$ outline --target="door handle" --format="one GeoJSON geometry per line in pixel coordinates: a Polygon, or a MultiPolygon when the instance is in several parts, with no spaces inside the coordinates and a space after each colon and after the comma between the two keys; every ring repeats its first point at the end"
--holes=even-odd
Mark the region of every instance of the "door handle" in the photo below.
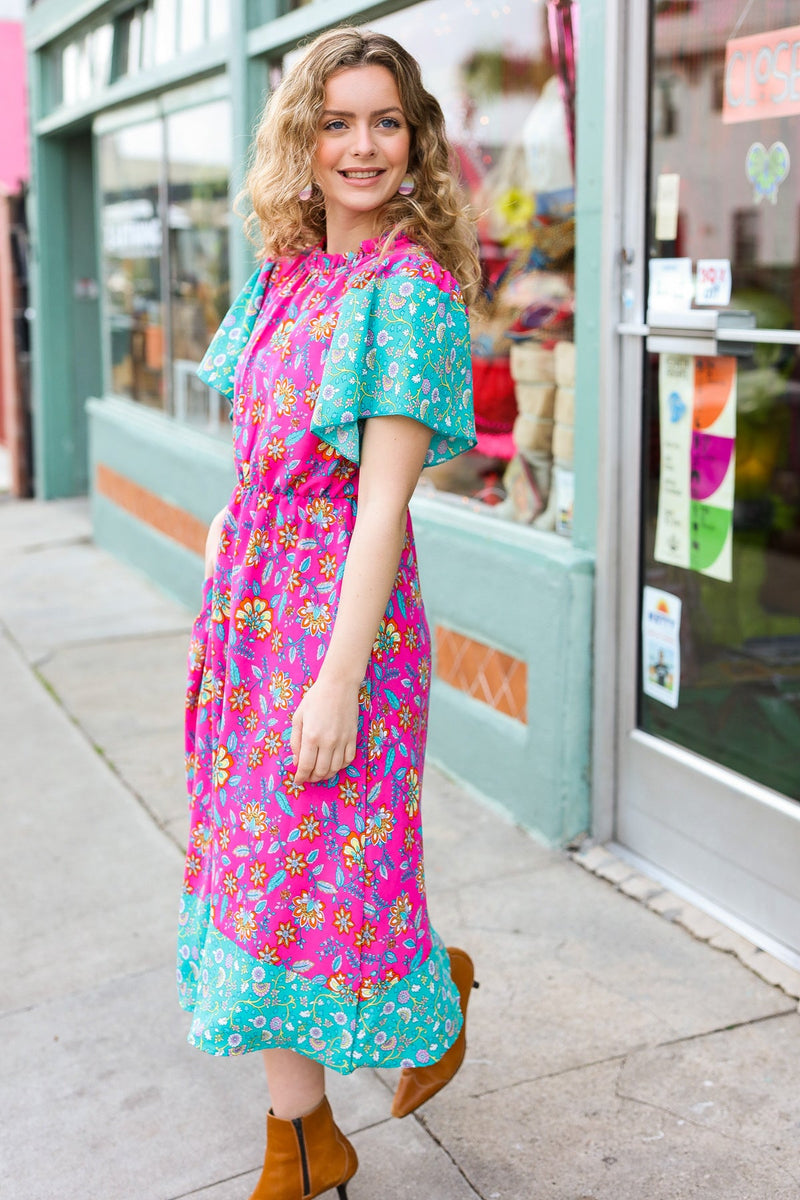
{"type": "Polygon", "coordinates": [[[647,316],[648,335],[646,345],[649,352],[685,354],[697,356],[724,356],[751,357],[755,343],[742,337],[742,331],[756,330],[756,315],[750,310],[709,310],[663,311],[649,310],[647,316]],[[726,341],[726,331],[734,332],[734,337],[726,341]]]}

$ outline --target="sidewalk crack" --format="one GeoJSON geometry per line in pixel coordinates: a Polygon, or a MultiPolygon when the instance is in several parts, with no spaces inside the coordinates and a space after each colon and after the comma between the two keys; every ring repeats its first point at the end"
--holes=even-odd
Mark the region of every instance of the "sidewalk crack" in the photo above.
{"type": "Polygon", "coordinates": [[[741,1145],[742,1141],[752,1149],[769,1160],[773,1166],[796,1185],[800,1186],[800,1175],[793,1174],[791,1170],[775,1158],[770,1146],[754,1140],[750,1137],[743,1137],[740,1131],[735,1134],[695,1119],[683,1112],[673,1110],[670,1106],[641,1098],[622,1091],[622,1076],[629,1056],[626,1056],[620,1067],[614,1089],[614,1095],[620,1100],[641,1106],[703,1131],[717,1136],[734,1145],[741,1145]]]}
{"type": "Polygon", "coordinates": [[[434,1132],[426,1122],[423,1114],[415,1113],[414,1117],[417,1122],[433,1141],[443,1152],[475,1196],[482,1200],[488,1200],[479,1190],[445,1144],[434,1132]]]}
{"type": "Polygon", "coordinates": [[[613,1055],[585,1061],[553,1071],[541,1072],[497,1087],[470,1093],[470,1099],[480,1099],[529,1084],[570,1074],[574,1072],[617,1062],[624,1064],[632,1057],[637,1054],[679,1045],[745,1027],[770,1021],[797,1012],[793,1006],[779,1012],[756,1017],[707,1030],[661,1041],[641,1045],[613,1055]]]}
{"type": "Polygon", "coordinates": [[[624,1061],[632,1051],[626,1051],[621,1053],[579,1063],[556,1070],[538,1073],[497,1087],[470,1093],[470,1098],[478,1100],[503,1092],[512,1090],[528,1084],[561,1077],[580,1070],[624,1061]]]}

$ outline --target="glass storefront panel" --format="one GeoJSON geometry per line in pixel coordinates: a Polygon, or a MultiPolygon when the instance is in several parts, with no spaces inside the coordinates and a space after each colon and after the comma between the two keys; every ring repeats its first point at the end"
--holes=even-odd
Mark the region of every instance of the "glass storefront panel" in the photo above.
{"type": "Polygon", "coordinates": [[[220,397],[195,377],[197,367],[228,306],[230,295],[228,251],[230,214],[228,178],[230,174],[232,138],[230,103],[223,100],[171,114],[167,119],[168,202],[170,306],[172,377],[171,411],[177,418],[209,428],[227,427],[227,408],[220,397]]]}
{"type": "Polygon", "coordinates": [[[173,112],[165,117],[109,132],[98,138],[104,261],[103,270],[109,391],[159,409],[180,420],[210,431],[228,433],[227,407],[219,396],[195,378],[195,371],[230,302],[229,260],[230,210],[229,189],[232,149],[231,107],[227,98],[173,112]]]}
{"type": "MultiPolygon", "coordinates": [[[[730,263],[730,278],[722,278],[723,293],[708,292],[712,302],[692,307],[723,307],[752,313],[758,328],[798,328],[800,229],[798,214],[799,191],[795,164],[800,163],[800,12],[796,0],[706,0],[692,5],[655,6],[651,113],[651,227],[649,233],[651,259],[691,259],[695,283],[699,263],[730,263]],[[713,296],[725,295],[730,281],[731,301],[713,305],[713,296]]],[[[703,269],[708,288],[713,284],[708,267],[703,269]]]]}
{"type": "Polygon", "coordinates": [[[111,391],[159,409],[165,406],[164,371],[164,326],[162,296],[162,274],[163,233],[159,187],[163,174],[163,127],[161,121],[151,121],[112,132],[98,139],[102,214],[103,270],[111,391]]]}
{"type": "Polygon", "coordinates": [[[421,63],[425,85],[441,103],[463,181],[477,218],[487,297],[486,311],[472,314],[474,394],[479,443],[476,450],[425,474],[428,485],[500,518],[566,534],[571,530],[574,426],[574,104],[579,4],[576,0],[509,0],[492,6],[472,1],[425,0],[369,24],[399,40],[421,63]]]}
{"type": "Polygon", "coordinates": [[[639,726],[800,801],[800,345],[800,178],[789,166],[800,159],[800,28],[795,0],[709,0],[701,5],[654,6],[651,117],[649,341],[645,386],[643,509],[643,593],[639,726]]]}

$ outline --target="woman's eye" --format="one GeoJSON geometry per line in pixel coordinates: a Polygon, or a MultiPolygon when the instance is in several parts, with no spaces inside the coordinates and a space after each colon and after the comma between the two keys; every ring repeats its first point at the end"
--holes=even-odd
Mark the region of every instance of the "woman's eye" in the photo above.
{"type": "Polygon", "coordinates": [[[400,128],[400,123],[397,119],[390,117],[385,117],[379,123],[382,128],[400,128]]]}
{"type": "Polygon", "coordinates": [[[324,127],[325,131],[329,130],[336,131],[345,128],[345,122],[339,118],[326,123],[324,127]]]}

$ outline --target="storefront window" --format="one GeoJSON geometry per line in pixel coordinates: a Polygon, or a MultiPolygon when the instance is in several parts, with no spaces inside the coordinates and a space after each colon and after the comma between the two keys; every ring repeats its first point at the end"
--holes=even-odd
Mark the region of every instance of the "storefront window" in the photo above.
{"type": "Polygon", "coordinates": [[[83,102],[110,83],[112,70],[113,28],[112,24],[103,24],[68,44],[61,53],[60,68],[61,103],[71,105],[83,102]]]}
{"type": "Polygon", "coordinates": [[[489,5],[472,0],[456,3],[427,0],[372,24],[397,39],[421,62],[426,85],[441,102],[464,182],[478,220],[487,297],[486,312],[472,315],[474,395],[479,441],[476,451],[426,473],[430,483],[443,492],[468,497],[500,518],[566,534],[570,533],[573,491],[574,351],[574,115],[578,0],[507,0],[489,5]]]}
{"type": "Polygon", "coordinates": [[[100,139],[100,172],[102,184],[102,215],[105,288],[111,391],[161,409],[164,405],[163,359],[164,341],[161,268],[163,243],[160,191],[163,156],[163,131],[161,121],[152,121],[119,130],[100,139]]]}
{"type": "Polygon", "coordinates": [[[194,378],[196,368],[229,303],[228,240],[229,205],[228,190],[232,139],[229,101],[219,100],[105,134],[98,139],[102,201],[105,303],[110,391],[166,412],[180,420],[214,431],[228,427],[220,397],[194,378]]]}
{"type": "Polygon", "coordinates": [[[174,60],[180,55],[192,52],[206,43],[228,34],[230,23],[230,0],[141,0],[108,21],[83,32],[76,38],[55,50],[52,62],[55,106],[72,105],[95,99],[111,84],[122,78],[132,77],[174,60]]]}
{"type": "Polygon", "coordinates": [[[231,141],[230,106],[225,100],[172,114],[167,120],[168,202],[172,383],[171,410],[179,419],[212,426],[220,425],[222,399],[196,378],[195,371],[229,304],[229,205],[228,186],[231,141]]]}

